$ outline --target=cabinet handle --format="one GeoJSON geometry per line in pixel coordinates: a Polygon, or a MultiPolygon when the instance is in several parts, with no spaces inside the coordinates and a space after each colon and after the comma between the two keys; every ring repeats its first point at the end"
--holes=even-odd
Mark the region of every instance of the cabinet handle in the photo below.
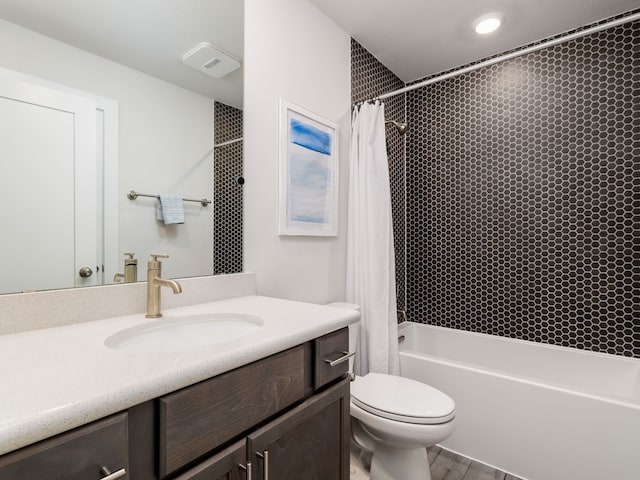
{"type": "Polygon", "coordinates": [[[238,465],[240,469],[246,472],[246,479],[248,480],[252,480],[252,466],[251,462],[247,462],[246,466],[241,464],[238,465]]]}
{"type": "Polygon", "coordinates": [[[262,452],[264,453],[256,452],[256,454],[259,458],[263,459],[263,480],[269,480],[269,453],[266,449],[262,452]]]}
{"type": "Polygon", "coordinates": [[[107,467],[102,467],[100,470],[101,475],[103,475],[102,480],[114,480],[119,479],[125,476],[127,472],[125,468],[123,468],[112,473],[107,467]]]}
{"type": "Polygon", "coordinates": [[[324,359],[324,362],[329,364],[330,367],[333,367],[348,360],[350,358],[354,356],[355,356],[356,352],[354,351],[355,352],[342,351],[343,355],[343,356],[338,358],[334,360],[324,359]]]}

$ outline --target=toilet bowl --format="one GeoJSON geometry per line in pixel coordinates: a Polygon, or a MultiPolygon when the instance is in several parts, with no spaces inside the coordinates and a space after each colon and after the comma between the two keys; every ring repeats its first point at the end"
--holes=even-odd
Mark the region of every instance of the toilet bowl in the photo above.
{"type": "Polygon", "coordinates": [[[445,394],[423,383],[397,376],[373,373],[369,373],[363,377],[358,377],[351,383],[351,402],[350,409],[352,420],[353,438],[360,448],[370,451],[372,455],[370,475],[371,480],[430,480],[430,474],[426,448],[444,440],[453,432],[455,423],[455,405],[452,399],[445,394]]]}
{"type": "MultiPolygon", "coordinates": [[[[351,395],[350,410],[352,421],[352,443],[360,449],[371,453],[370,480],[431,480],[426,448],[444,440],[453,433],[455,422],[455,403],[449,396],[430,386],[414,380],[398,376],[376,373],[370,373],[361,377],[357,376],[351,384],[351,395]]],[[[349,325],[350,351],[354,351],[357,346],[359,325],[349,325]]],[[[357,305],[340,303],[329,305],[340,308],[360,309],[357,305]]],[[[351,361],[350,372],[354,368],[351,361]]]]}

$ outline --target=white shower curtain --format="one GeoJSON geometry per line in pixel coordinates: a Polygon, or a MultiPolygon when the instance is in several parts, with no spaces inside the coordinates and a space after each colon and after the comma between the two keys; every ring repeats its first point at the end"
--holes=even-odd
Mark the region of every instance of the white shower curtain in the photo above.
{"type": "Polygon", "coordinates": [[[361,305],[360,333],[355,364],[355,373],[363,375],[369,372],[397,374],[399,369],[398,364],[397,316],[394,255],[389,170],[386,149],[384,117],[384,105],[378,102],[374,104],[365,103],[353,112],[350,160],[350,177],[347,252],[347,301],[361,305]]]}

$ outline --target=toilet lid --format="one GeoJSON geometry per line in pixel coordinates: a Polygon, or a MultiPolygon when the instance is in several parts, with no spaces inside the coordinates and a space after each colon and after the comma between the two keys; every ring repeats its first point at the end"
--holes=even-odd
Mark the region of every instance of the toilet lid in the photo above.
{"type": "Polygon", "coordinates": [[[370,413],[389,419],[407,423],[426,424],[438,424],[447,422],[454,418],[455,403],[448,395],[426,384],[410,379],[398,376],[374,373],[370,373],[362,377],[357,377],[351,384],[351,397],[354,404],[370,413]]]}

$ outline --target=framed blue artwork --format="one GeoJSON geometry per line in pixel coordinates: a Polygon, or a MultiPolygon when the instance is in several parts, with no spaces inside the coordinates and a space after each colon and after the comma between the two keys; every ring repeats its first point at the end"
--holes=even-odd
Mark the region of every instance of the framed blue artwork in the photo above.
{"type": "Polygon", "coordinates": [[[279,223],[279,235],[336,236],[338,223],[338,125],[291,103],[280,99],[279,223]]]}

